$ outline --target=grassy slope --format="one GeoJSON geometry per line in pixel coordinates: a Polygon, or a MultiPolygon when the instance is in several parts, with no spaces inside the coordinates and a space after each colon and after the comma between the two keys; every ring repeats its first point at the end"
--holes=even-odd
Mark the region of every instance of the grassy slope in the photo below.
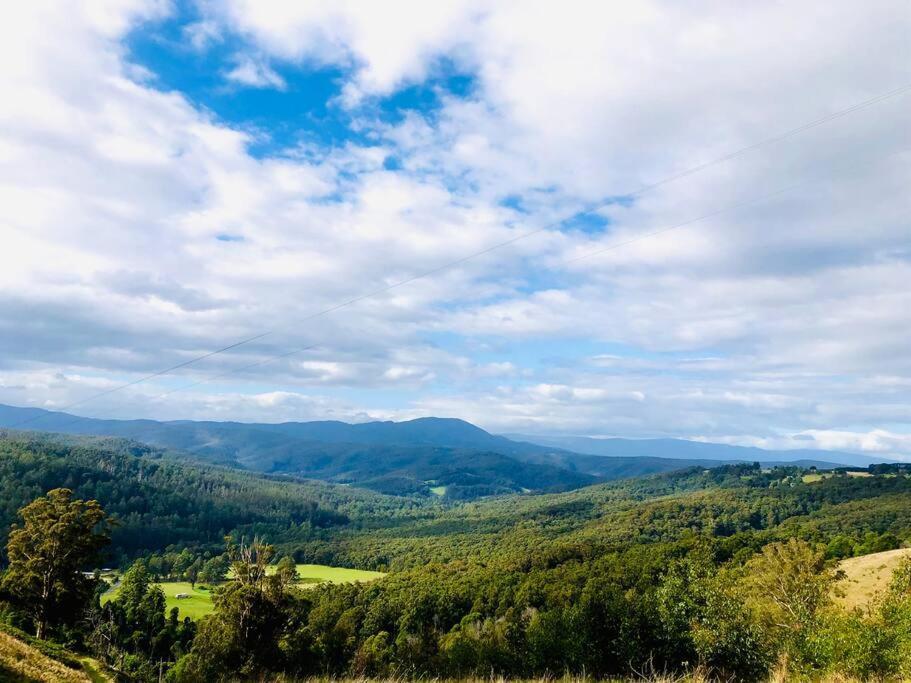
{"type": "Polygon", "coordinates": [[[838,602],[848,608],[867,605],[876,594],[887,588],[893,572],[901,560],[911,554],[911,548],[903,548],[892,550],[846,559],[839,563],[839,569],[843,571],[845,576],[839,583],[839,587],[844,594],[837,597],[838,602]]]}
{"type": "Polygon", "coordinates": [[[0,681],[8,681],[20,683],[44,682],[53,683],[90,683],[107,680],[104,676],[100,676],[96,671],[92,671],[91,677],[86,671],[73,669],[41,652],[36,648],[0,630],[0,681]]]}

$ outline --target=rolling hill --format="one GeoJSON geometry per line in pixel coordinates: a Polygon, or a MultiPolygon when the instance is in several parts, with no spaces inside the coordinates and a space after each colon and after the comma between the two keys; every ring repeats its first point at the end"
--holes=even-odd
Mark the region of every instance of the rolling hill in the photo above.
{"type": "MultiPolygon", "coordinates": [[[[655,457],[646,450],[617,456],[579,453],[553,445],[526,442],[495,435],[460,419],[423,418],[402,422],[375,422],[352,424],[335,421],[264,423],[193,421],[101,420],[36,409],[0,405],[0,426],[73,434],[117,436],[176,451],[170,456],[265,473],[280,473],[366,487],[383,493],[432,495],[431,491],[444,491],[448,498],[465,499],[516,492],[568,490],[600,481],[671,471],[693,466],[712,467],[725,461],[706,457],[680,458],[655,457]]],[[[749,455],[727,461],[776,464],[778,454],[743,448],[749,455]]],[[[799,464],[832,467],[825,460],[804,460],[799,464]]]]}

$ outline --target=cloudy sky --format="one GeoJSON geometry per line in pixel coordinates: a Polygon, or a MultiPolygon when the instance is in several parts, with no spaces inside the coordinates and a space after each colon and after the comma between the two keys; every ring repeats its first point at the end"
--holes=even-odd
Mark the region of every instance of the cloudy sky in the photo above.
{"type": "Polygon", "coordinates": [[[900,93],[675,179],[679,173],[911,84],[911,7],[905,0],[773,2],[357,2],[91,0],[5,3],[0,13],[0,401],[98,416],[261,420],[462,417],[495,431],[640,437],[671,436],[780,447],[838,448],[911,456],[911,92],[900,93]],[[257,340],[91,401],[100,392],[266,332],[257,340]],[[447,268],[441,267],[521,236],[526,237],[447,268]]]}

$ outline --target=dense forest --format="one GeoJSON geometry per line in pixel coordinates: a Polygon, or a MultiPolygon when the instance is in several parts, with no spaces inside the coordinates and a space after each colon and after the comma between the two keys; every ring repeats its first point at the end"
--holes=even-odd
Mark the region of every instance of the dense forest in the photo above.
{"type": "Polygon", "coordinates": [[[82,499],[98,499],[117,520],[112,532],[111,561],[117,563],[141,553],[172,547],[221,549],[225,535],[260,535],[289,542],[302,542],[328,528],[395,524],[397,518],[431,505],[429,501],[386,497],[360,489],[307,482],[286,477],[242,473],[226,468],[178,463],[167,459],[164,451],[126,440],[82,437],[61,438],[24,433],[0,434],[0,542],[5,543],[6,534],[19,508],[52,488],[67,487],[82,499]]]}
{"type": "Polygon", "coordinates": [[[45,627],[50,638],[91,653],[130,680],[201,681],[319,676],[432,677],[578,675],[633,678],[657,671],[681,676],[696,671],[716,680],[763,680],[773,674],[812,681],[834,673],[872,681],[911,676],[911,566],[902,564],[886,594],[862,611],[848,611],[831,600],[839,585],[835,562],[841,558],[894,548],[911,539],[911,475],[901,464],[824,472],[798,467],[767,468],[756,464],[703,467],[592,486],[565,493],[492,497],[470,502],[442,502],[422,496],[384,496],[370,491],[171,462],[161,451],[124,441],[13,434],[0,439],[0,486],[4,529],[18,522],[8,541],[0,621],[29,632],[45,627]],[[85,555],[84,570],[98,565],[104,553],[126,571],[117,599],[99,603],[102,580],[89,578],[66,593],[67,616],[41,626],[24,586],[28,573],[21,559],[30,514],[50,506],[80,506],[80,515],[104,510],[103,539],[108,549],[85,555]],[[154,582],[163,576],[216,583],[215,612],[197,622],[166,613],[164,599],[154,582]],[[301,586],[294,579],[294,561],[388,570],[387,577],[371,583],[301,586]]]}
{"type": "MultiPolygon", "coordinates": [[[[402,422],[373,422],[354,424],[333,421],[268,424],[217,422],[94,419],[30,408],[0,405],[0,426],[27,423],[31,428],[82,435],[117,436],[157,446],[176,460],[201,462],[249,471],[297,476],[366,488],[385,494],[409,496],[434,495],[452,500],[468,500],[511,493],[561,491],[606,481],[676,470],[688,466],[712,467],[720,464],[717,459],[697,456],[707,445],[674,440],[672,451],[684,448],[693,455],[684,459],[660,457],[638,452],[635,440],[622,446],[635,455],[624,455],[622,450],[608,457],[574,452],[548,445],[517,441],[490,433],[461,419],[423,418],[402,422]]],[[[731,447],[724,453],[732,462],[757,459],[772,465],[784,453],[731,447]]],[[[864,460],[858,456],[825,452],[837,462],[864,460]]],[[[824,461],[807,460],[802,465],[835,466],[824,461]]]]}

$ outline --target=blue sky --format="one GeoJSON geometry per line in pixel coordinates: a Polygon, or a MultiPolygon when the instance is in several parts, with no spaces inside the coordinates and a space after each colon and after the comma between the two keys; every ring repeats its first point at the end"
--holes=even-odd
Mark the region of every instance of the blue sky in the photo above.
{"type": "Polygon", "coordinates": [[[884,2],[874,10],[812,2],[801,6],[716,7],[697,2],[563,3],[396,2],[315,4],[244,0],[106,0],[60,8],[33,4],[3,10],[4,110],[0,138],[3,253],[0,257],[0,402],[58,409],[269,329],[272,335],[168,374],[80,404],[77,413],[102,416],[257,420],[404,419],[428,414],[462,417],[494,431],[639,437],[670,436],[783,448],[836,448],[900,456],[911,454],[911,396],[909,227],[907,94],[679,177],[680,172],[910,82],[906,38],[911,19],[901,2],[884,2]],[[391,290],[386,287],[478,252],[484,254],[391,290]],[[337,303],[373,294],[336,310],[337,303]]]}

